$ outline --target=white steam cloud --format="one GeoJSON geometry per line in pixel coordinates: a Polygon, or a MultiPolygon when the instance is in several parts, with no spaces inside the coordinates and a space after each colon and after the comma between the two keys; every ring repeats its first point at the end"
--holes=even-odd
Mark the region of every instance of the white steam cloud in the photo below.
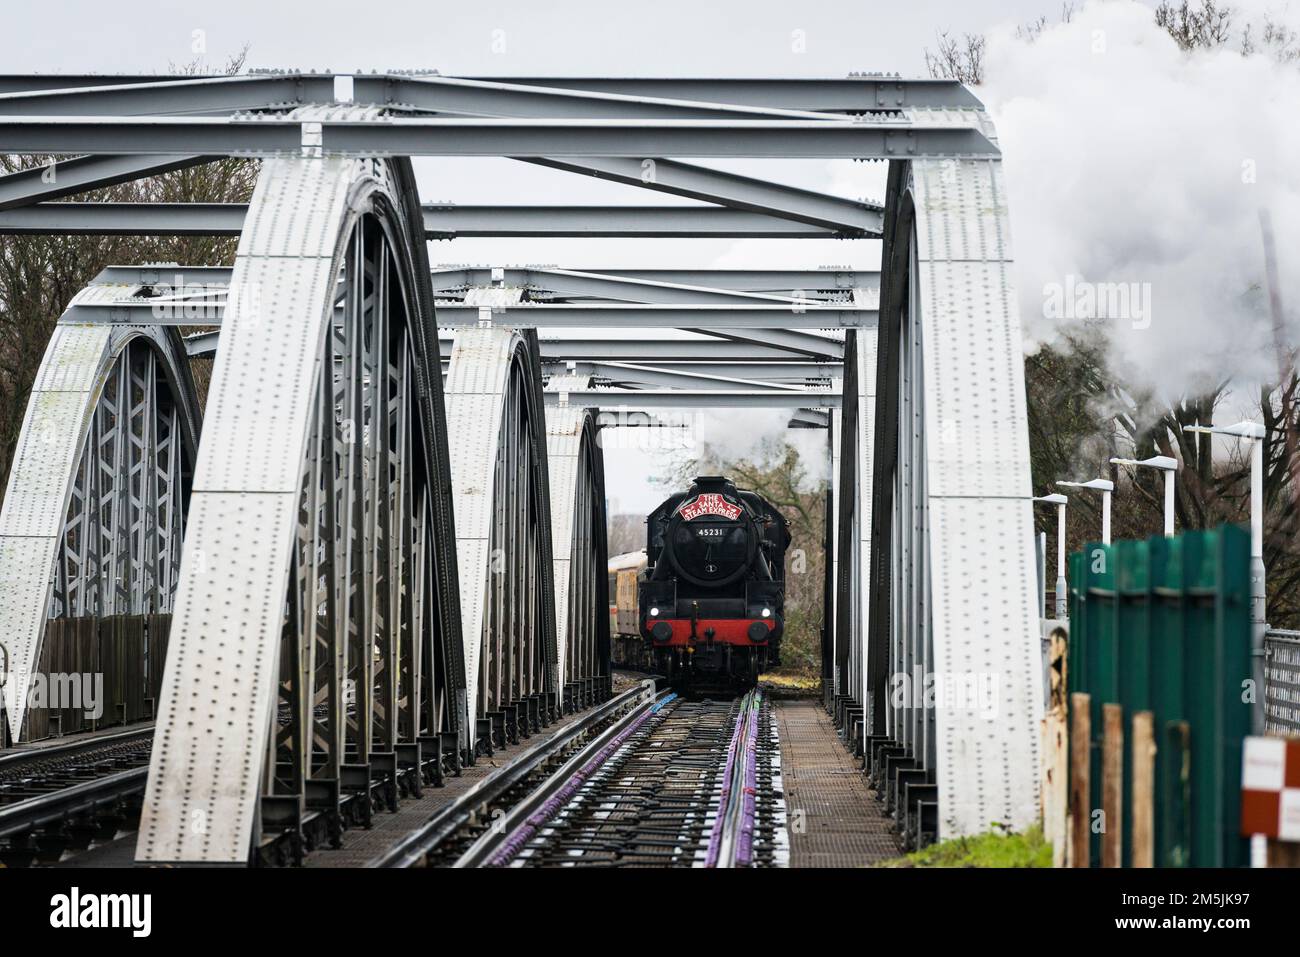
{"type": "MultiPolygon", "coordinates": [[[[1012,26],[989,33],[986,82],[979,92],[996,121],[1004,156],[1020,301],[1029,348],[1055,339],[1074,317],[1101,319],[1109,333],[1113,368],[1133,385],[1150,387],[1166,397],[1231,376],[1239,386],[1276,379],[1277,367],[1265,280],[1260,211],[1267,210],[1275,233],[1283,307],[1292,316],[1300,294],[1300,135],[1300,65],[1279,63],[1266,51],[1243,57],[1234,43],[1215,51],[1182,52],[1142,3],[1092,1],[1075,13],[1071,22],[1047,28],[1033,41],[1016,37],[1012,26]]],[[[1250,10],[1238,15],[1236,27],[1244,26],[1250,10]]]]}
{"type": "Polygon", "coordinates": [[[784,460],[787,445],[793,447],[798,454],[802,474],[797,487],[804,492],[814,491],[829,479],[830,465],[826,429],[789,429],[790,411],[779,409],[758,409],[732,410],[718,409],[699,415],[695,438],[695,453],[701,453],[706,461],[715,460],[722,463],[724,471],[727,465],[738,462],[750,462],[762,468],[772,468],[784,460]]]}

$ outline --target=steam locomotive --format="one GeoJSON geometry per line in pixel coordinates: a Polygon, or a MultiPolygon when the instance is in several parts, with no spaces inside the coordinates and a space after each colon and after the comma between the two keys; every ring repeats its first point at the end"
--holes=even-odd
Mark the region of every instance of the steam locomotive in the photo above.
{"type": "Polygon", "coordinates": [[[755,492],[739,489],[725,477],[701,476],[684,492],[669,497],[647,517],[646,567],[637,587],[640,657],[657,673],[666,676],[674,686],[697,691],[730,691],[752,686],[761,672],[779,663],[784,619],[784,556],[790,542],[789,524],[773,505],[755,492]]]}

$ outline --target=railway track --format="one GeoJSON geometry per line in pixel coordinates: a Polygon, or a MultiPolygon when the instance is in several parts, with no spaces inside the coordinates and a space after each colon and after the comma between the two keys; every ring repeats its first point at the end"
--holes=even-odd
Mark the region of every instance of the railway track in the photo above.
{"type": "Polygon", "coordinates": [[[76,741],[10,752],[0,756],[0,863],[10,867],[57,862],[65,852],[84,849],[94,842],[108,840],[138,817],[139,804],[146,782],[154,728],[148,727],[83,738],[76,741]]]}
{"type": "Polygon", "coordinates": [[[545,755],[527,755],[456,802],[400,847],[374,863],[378,866],[527,867],[715,867],[780,866],[788,859],[781,792],[779,748],[769,710],[758,691],[734,701],[688,701],[670,693],[641,689],[618,707],[593,718],[588,728],[550,746],[545,755]]]}

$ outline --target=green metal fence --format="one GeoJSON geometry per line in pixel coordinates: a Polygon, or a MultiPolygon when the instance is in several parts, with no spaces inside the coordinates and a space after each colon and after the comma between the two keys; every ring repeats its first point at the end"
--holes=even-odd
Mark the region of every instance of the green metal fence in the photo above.
{"type": "MultiPolygon", "coordinates": [[[[1151,711],[1154,728],[1154,861],[1157,866],[1244,866],[1249,860],[1247,842],[1239,835],[1241,742],[1250,731],[1252,701],[1263,689],[1252,689],[1249,584],[1249,534],[1237,526],[1226,526],[1176,537],[1091,545],[1070,557],[1070,636],[1067,679],[1069,691],[1090,695],[1090,809],[1102,808],[1103,706],[1120,704],[1124,721],[1123,864],[1131,863],[1130,823],[1133,819],[1133,715],[1151,711]]],[[[1094,828],[1090,859],[1099,862],[1102,838],[1094,828]]]]}

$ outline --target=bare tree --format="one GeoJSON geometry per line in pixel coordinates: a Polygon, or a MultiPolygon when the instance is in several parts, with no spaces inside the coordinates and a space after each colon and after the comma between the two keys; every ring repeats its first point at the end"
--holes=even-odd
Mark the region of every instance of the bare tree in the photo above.
{"type": "MultiPolygon", "coordinates": [[[[9,237],[0,237],[0,491],[5,487],[31,386],[58,317],[72,297],[105,266],[113,263],[174,262],[189,265],[214,265],[232,263],[236,245],[234,238],[90,236],[9,237]]],[[[76,201],[131,202],[248,202],[259,166],[251,160],[227,159],[75,196],[76,201]]],[[[57,177],[59,156],[0,156],[0,174],[31,168],[50,167],[57,177]]],[[[233,76],[243,70],[243,52],[226,63],[223,72],[233,76]]],[[[207,71],[198,63],[173,68],[173,73],[184,75],[207,71]]]]}

